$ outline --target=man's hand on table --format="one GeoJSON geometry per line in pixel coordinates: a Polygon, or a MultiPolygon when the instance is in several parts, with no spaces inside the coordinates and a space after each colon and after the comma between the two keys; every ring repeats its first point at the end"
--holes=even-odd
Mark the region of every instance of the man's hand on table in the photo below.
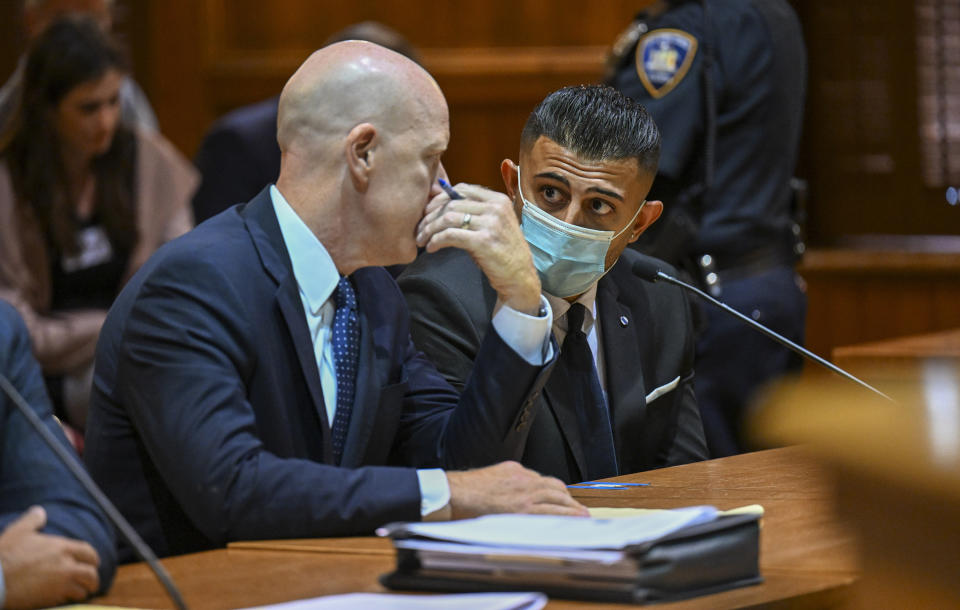
{"type": "Polygon", "coordinates": [[[488,467],[465,471],[450,471],[446,473],[450,488],[449,518],[460,519],[495,513],[516,513],[549,514],[575,516],[589,516],[588,509],[572,498],[563,482],[556,478],[543,476],[512,461],[507,461],[488,467]]]}
{"type": "Polygon", "coordinates": [[[42,507],[34,506],[13,522],[0,535],[0,563],[2,567],[6,590],[5,609],[44,607],[84,600],[99,589],[99,579],[97,571],[99,558],[95,550],[88,543],[39,532],[46,523],[46,513],[42,507]]]}

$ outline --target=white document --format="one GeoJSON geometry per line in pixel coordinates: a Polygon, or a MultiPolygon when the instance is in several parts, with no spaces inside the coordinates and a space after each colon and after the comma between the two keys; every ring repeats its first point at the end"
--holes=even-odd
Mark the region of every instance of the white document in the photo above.
{"type": "Polygon", "coordinates": [[[540,593],[489,593],[446,595],[414,595],[356,593],[328,596],[257,607],[266,610],[352,610],[359,608],[378,610],[540,610],[546,605],[547,596],[540,593]]]}
{"type": "MultiPolygon", "coordinates": [[[[466,520],[432,523],[406,523],[404,529],[412,534],[446,541],[470,544],[532,549],[619,549],[659,538],[684,527],[715,520],[719,512],[713,506],[697,506],[663,511],[654,511],[633,517],[610,519],[540,515],[523,515],[513,514],[491,515],[466,520]]],[[[381,528],[377,534],[389,535],[387,528],[381,528]]]]}

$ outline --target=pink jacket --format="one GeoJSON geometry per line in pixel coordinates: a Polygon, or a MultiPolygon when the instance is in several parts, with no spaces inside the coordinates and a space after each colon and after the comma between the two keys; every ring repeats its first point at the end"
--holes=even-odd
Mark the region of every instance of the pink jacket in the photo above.
{"type": "MultiPolygon", "coordinates": [[[[49,310],[52,289],[49,274],[50,266],[44,240],[35,222],[18,209],[7,167],[0,163],[0,298],[8,301],[18,309],[29,330],[35,355],[46,373],[57,374],[67,372],[88,364],[93,360],[95,344],[107,311],[97,310],[58,312],[49,310]]],[[[149,257],[163,243],[188,231],[193,225],[191,198],[199,182],[197,171],[171,144],[158,134],[144,131],[137,131],[136,199],[139,240],[131,254],[125,278],[129,278],[149,257]]]]}

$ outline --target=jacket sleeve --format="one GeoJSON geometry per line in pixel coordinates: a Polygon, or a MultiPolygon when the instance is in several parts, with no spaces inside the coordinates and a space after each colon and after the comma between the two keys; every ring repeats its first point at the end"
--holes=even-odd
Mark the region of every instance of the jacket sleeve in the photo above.
{"type": "MultiPolygon", "coordinates": [[[[0,512],[0,531],[32,505],[42,505],[49,516],[43,532],[88,542],[94,547],[100,558],[99,574],[102,592],[109,588],[116,568],[114,529],[94,501],[4,394],[0,394],[0,512]]],[[[30,355],[30,342],[26,328],[12,307],[0,300],[0,369],[63,446],[72,450],[51,411],[39,366],[30,355]]]]}
{"type": "Polygon", "coordinates": [[[271,366],[258,351],[257,328],[242,296],[214,264],[184,257],[155,268],[143,282],[124,326],[117,358],[117,385],[114,398],[125,407],[154,466],[193,524],[214,543],[222,545],[231,540],[364,534],[389,521],[420,519],[420,496],[416,473],[413,469],[385,467],[339,468],[303,459],[279,456],[266,450],[258,434],[258,424],[243,381],[258,367],[271,366]]]}
{"type": "MultiPolygon", "coordinates": [[[[520,460],[539,403],[537,399],[556,360],[556,346],[553,359],[542,366],[532,366],[504,342],[490,322],[489,311],[484,302],[466,303],[459,298],[464,293],[479,295],[483,292],[475,286],[463,292],[422,274],[411,273],[402,275],[400,283],[411,312],[410,330],[412,338],[408,367],[421,371],[420,379],[428,380],[438,373],[460,393],[457,408],[452,412],[444,430],[438,433],[440,464],[448,468],[465,468],[482,466],[505,460],[520,460]]],[[[434,402],[414,382],[412,398],[417,398],[404,410],[406,420],[412,421],[434,402]]],[[[418,454],[413,463],[417,465],[430,465],[423,454],[418,454]]],[[[478,270],[475,276],[459,278],[466,282],[481,280],[478,270]]]]}
{"type": "MultiPolygon", "coordinates": [[[[406,300],[410,314],[410,331],[414,343],[436,367],[443,377],[458,391],[462,391],[468,380],[482,340],[490,325],[488,320],[477,320],[471,315],[469,307],[461,300],[456,292],[447,288],[445,284],[423,274],[402,274],[398,282],[406,300]]],[[[475,304],[474,309],[482,309],[481,304],[475,304]]]]}

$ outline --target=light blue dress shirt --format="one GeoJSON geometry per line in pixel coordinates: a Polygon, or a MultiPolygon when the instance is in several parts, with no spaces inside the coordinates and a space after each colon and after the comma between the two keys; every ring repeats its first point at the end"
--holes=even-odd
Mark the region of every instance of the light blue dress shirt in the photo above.
{"type": "MultiPolygon", "coordinates": [[[[336,376],[331,335],[335,307],[332,296],[340,277],[334,262],[320,241],[288,203],[275,185],[271,185],[270,194],[281,231],[293,268],[315,353],[328,421],[333,422],[337,403],[336,376]]],[[[541,306],[546,315],[538,317],[526,315],[507,306],[499,306],[492,320],[492,324],[506,344],[532,365],[539,366],[553,357],[549,339],[552,322],[552,312],[546,300],[541,295],[541,306]]],[[[449,486],[443,469],[418,469],[417,473],[421,494],[421,515],[425,516],[446,506],[450,499],[449,486]]]]}

